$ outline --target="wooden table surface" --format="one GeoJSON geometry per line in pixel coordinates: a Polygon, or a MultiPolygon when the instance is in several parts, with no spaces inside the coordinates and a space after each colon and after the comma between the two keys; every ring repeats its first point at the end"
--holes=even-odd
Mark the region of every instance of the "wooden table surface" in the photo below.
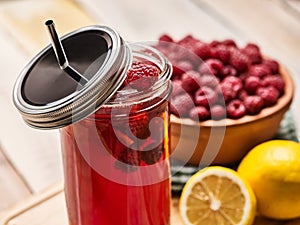
{"type": "Polygon", "coordinates": [[[4,213],[32,196],[37,195],[56,183],[60,183],[62,179],[62,166],[58,130],[48,131],[35,130],[25,125],[12,102],[12,91],[15,80],[28,61],[50,42],[44,24],[45,20],[54,19],[59,33],[64,34],[82,26],[96,24],[104,24],[115,28],[128,41],[147,41],[156,40],[160,34],[167,32],[176,38],[180,38],[189,33],[204,40],[232,38],[242,45],[247,42],[255,42],[260,45],[263,52],[275,58],[288,68],[293,76],[296,88],[295,97],[291,109],[295,119],[296,127],[300,127],[300,93],[296,87],[300,87],[300,3],[296,0],[250,0],[246,1],[232,0],[112,0],[42,0],[0,0],[0,63],[2,71],[0,85],[0,186],[0,212],[4,213]]]}

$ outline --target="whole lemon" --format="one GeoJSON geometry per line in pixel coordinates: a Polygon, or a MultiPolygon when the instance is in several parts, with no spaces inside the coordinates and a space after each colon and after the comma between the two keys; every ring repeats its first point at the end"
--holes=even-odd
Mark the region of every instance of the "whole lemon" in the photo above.
{"type": "Polygon", "coordinates": [[[285,140],[271,140],[263,143],[253,148],[243,159],[237,169],[238,173],[247,180],[252,188],[257,199],[257,209],[260,214],[267,217],[277,219],[290,219],[300,217],[300,144],[296,142],[285,140]]]}

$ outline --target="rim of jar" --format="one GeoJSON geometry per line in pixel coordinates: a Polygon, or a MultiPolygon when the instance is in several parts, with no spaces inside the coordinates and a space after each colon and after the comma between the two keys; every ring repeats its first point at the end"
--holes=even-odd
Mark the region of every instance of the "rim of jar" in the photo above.
{"type": "Polygon", "coordinates": [[[157,97],[161,98],[161,101],[157,102],[158,103],[166,99],[170,95],[171,91],[171,85],[170,80],[172,73],[172,66],[171,64],[162,53],[150,45],[144,42],[140,42],[138,43],[128,43],[129,47],[132,52],[132,61],[146,60],[158,67],[160,74],[157,80],[152,87],[144,90],[139,91],[135,89],[119,89],[110,100],[104,104],[99,108],[106,107],[112,107],[129,106],[148,101],[157,97]]]}

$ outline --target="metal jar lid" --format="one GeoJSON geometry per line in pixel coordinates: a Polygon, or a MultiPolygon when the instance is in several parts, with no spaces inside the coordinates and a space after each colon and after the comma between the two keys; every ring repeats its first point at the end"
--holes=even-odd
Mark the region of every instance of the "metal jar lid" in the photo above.
{"type": "Polygon", "coordinates": [[[15,84],[13,94],[13,101],[26,123],[33,127],[43,129],[49,129],[62,127],[75,122],[93,113],[113,95],[122,84],[126,76],[126,72],[131,63],[131,51],[123,40],[116,31],[108,27],[102,26],[89,26],[74,31],[62,37],[61,42],[64,48],[70,64],[75,69],[89,81],[85,84],[81,85],[70,77],[65,71],[60,68],[57,62],[53,48],[50,44],[28,63],[21,73],[15,84]]]}

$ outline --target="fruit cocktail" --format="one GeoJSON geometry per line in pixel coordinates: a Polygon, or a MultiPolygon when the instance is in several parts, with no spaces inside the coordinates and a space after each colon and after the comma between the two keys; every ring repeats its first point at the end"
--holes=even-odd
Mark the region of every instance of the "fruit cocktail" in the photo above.
{"type": "Polygon", "coordinates": [[[40,129],[52,129],[59,128],[60,132],[65,180],[65,192],[69,222],[70,225],[170,225],[170,195],[169,128],[169,104],[168,100],[171,90],[170,78],[172,71],[171,65],[161,53],[145,43],[127,44],[114,29],[104,26],[90,26],[81,28],[59,38],[52,20],[47,20],[46,25],[51,35],[53,46],[49,45],[30,61],[21,73],[14,87],[14,102],[25,122],[32,127],[40,129]]]}
{"type": "Polygon", "coordinates": [[[83,120],[61,129],[61,136],[66,184],[65,188],[70,225],[166,225],[170,223],[170,201],[169,154],[169,118],[167,98],[171,90],[159,86],[165,78],[158,66],[153,63],[140,58],[135,58],[124,82],[121,88],[110,101],[93,114],[83,120]],[[152,87],[158,87],[166,90],[157,90],[152,87]]]}

